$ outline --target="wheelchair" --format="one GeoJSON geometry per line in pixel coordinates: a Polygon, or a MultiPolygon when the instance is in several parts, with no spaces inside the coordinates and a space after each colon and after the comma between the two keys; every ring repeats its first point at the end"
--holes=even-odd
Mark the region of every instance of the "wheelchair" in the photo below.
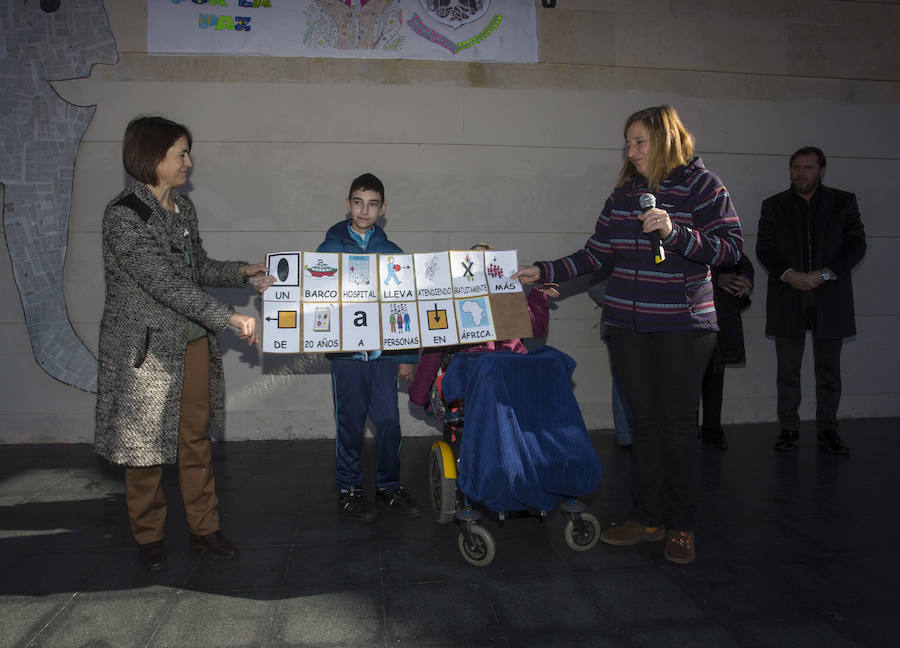
{"type": "MultiPolygon", "coordinates": [[[[457,538],[458,549],[465,561],[476,567],[485,567],[495,559],[496,543],[491,532],[480,523],[484,515],[478,508],[486,508],[494,514],[502,526],[512,512],[523,512],[543,522],[552,508],[515,507],[511,509],[497,503],[473,499],[459,485],[460,451],[467,435],[466,428],[471,433],[492,410],[483,403],[471,407],[478,394],[471,395],[465,399],[444,400],[443,386],[445,378],[459,368],[457,358],[480,355],[498,357],[500,353],[446,353],[433,386],[429,411],[443,426],[443,438],[432,444],[429,459],[429,492],[433,519],[440,524],[455,523],[458,531],[457,538]]],[[[556,500],[567,518],[563,533],[566,545],[572,550],[581,552],[590,550],[598,543],[601,525],[595,516],[587,512],[585,505],[576,496],[560,496],[541,499],[545,503],[556,500]]],[[[514,363],[527,371],[528,356],[503,352],[507,357],[498,360],[514,363]]],[[[566,375],[566,386],[586,441],[587,435],[566,375]]],[[[596,475],[599,480],[599,463],[591,446],[589,452],[596,465],[596,475]]],[[[564,356],[569,357],[549,347],[543,347],[564,356]]],[[[575,489],[585,491],[582,485],[575,489]]]]}

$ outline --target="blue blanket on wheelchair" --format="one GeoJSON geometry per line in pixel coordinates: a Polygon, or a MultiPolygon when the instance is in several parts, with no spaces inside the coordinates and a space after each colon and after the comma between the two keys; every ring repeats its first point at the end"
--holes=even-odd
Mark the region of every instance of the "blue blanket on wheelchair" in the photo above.
{"type": "Polygon", "coordinates": [[[442,385],[444,400],[465,399],[464,425],[459,449],[458,486],[463,494],[495,511],[534,509],[550,511],[565,497],[580,497],[593,491],[600,481],[601,467],[570,384],[570,377],[576,364],[571,357],[552,347],[544,346],[526,355],[511,352],[456,353],[448,366],[442,385]]]}

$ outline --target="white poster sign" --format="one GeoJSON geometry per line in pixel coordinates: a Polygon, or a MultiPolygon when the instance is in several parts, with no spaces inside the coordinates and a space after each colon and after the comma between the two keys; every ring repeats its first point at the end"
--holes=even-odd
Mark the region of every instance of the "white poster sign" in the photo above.
{"type": "Polygon", "coordinates": [[[498,293],[522,292],[519,282],[509,282],[508,277],[517,267],[517,250],[493,251],[464,250],[409,254],[364,254],[304,252],[276,252],[267,255],[267,265],[276,282],[263,294],[262,313],[263,351],[271,353],[313,353],[411,349],[475,343],[523,335],[522,317],[528,322],[524,300],[508,300],[498,293]]]}
{"type": "Polygon", "coordinates": [[[410,59],[535,63],[538,57],[535,3],[531,0],[147,0],[147,51],[152,54],[213,54],[300,57],[410,59]]]}

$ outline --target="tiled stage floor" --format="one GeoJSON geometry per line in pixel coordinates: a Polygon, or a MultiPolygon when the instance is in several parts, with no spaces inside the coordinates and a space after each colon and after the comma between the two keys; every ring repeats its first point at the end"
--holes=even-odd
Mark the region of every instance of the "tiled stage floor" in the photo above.
{"type": "MultiPolygon", "coordinates": [[[[497,558],[486,569],[469,566],[458,553],[455,527],[436,524],[428,514],[412,521],[384,514],[367,527],[342,518],[333,489],[333,441],[218,443],[214,453],[224,529],[244,550],[236,561],[189,549],[174,473],[167,473],[169,568],[154,575],[143,571],[127,528],[121,473],[93,456],[90,446],[0,446],[0,646],[92,647],[163,646],[504,646],[896,646],[900,641],[900,422],[896,418],[844,421],[841,433],[852,449],[851,457],[832,456],[817,448],[812,427],[803,428],[799,450],[786,454],[773,451],[774,425],[728,426],[729,451],[702,448],[702,498],[697,529],[698,560],[691,566],[675,566],[662,559],[662,542],[621,549],[600,544],[584,554],[571,551],[563,541],[563,516],[485,523],[497,540],[497,558]]],[[[628,515],[630,455],[617,447],[611,431],[591,433],[605,472],[601,485],[585,502],[604,527],[628,515]]],[[[403,475],[409,490],[427,505],[426,470],[431,438],[409,438],[403,443],[403,475]]]]}

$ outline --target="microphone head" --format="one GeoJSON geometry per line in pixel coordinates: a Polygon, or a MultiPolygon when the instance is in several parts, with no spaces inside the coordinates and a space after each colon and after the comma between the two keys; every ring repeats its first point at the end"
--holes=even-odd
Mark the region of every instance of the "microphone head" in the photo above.
{"type": "Polygon", "coordinates": [[[640,207],[645,211],[656,207],[656,199],[654,195],[650,193],[645,193],[640,196],[639,201],[640,207]]]}

